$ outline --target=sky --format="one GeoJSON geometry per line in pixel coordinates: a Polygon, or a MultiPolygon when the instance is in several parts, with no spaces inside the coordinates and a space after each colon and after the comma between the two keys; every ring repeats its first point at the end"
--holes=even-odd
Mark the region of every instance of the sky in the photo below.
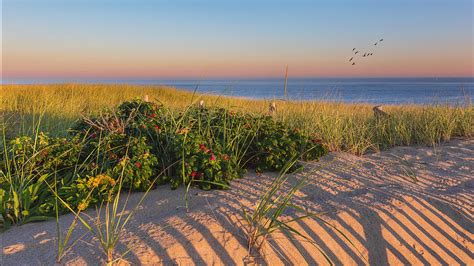
{"type": "Polygon", "coordinates": [[[2,79],[22,78],[35,79],[60,78],[113,79],[206,78],[251,78],[283,76],[288,64],[290,77],[410,77],[414,76],[435,77],[472,77],[474,57],[473,0],[294,0],[169,0],[2,0],[2,79]],[[361,51],[354,60],[356,66],[348,62],[354,47],[361,51]],[[374,52],[373,56],[365,58],[359,56],[365,52],[374,52]],[[374,47],[375,42],[382,38],[383,42],[374,47]]]}

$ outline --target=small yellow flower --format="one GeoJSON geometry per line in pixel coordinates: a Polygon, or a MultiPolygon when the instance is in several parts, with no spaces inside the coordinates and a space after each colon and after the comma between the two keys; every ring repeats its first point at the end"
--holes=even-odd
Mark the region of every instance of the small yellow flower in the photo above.
{"type": "Polygon", "coordinates": [[[88,202],[87,202],[83,200],[78,206],[79,207],[77,207],[79,211],[83,211],[83,210],[87,209],[88,205],[88,202]]]}
{"type": "Polygon", "coordinates": [[[95,177],[90,177],[90,178],[87,182],[88,187],[97,187],[98,185],[98,179],[95,177]]]}
{"type": "Polygon", "coordinates": [[[108,179],[108,183],[112,186],[114,186],[116,182],[114,179],[108,176],[107,175],[108,179]]]}
{"type": "Polygon", "coordinates": [[[185,127],[186,128],[179,129],[177,132],[177,134],[183,135],[187,134],[190,130],[189,128],[185,127]]]}
{"type": "Polygon", "coordinates": [[[39,138],[39,144],[42,146],[44,146],[48,144],[48,142],[46,138],[47,138],[46,135],[45,136],[42,132],[39,138]]]}
{"type": "Polygon", "coordinates": [[[115,185],[115,181],[116,182],[114,179],[107,175],[101,175],[103,174],[92,177],[88,180],[88,183],[89,187],[93,187],[95,188],[101,185],[111,185],[111,186],[115,185]]]}
{"type": "Polygon", "coordinates": [[[119,164],[123,167],[125,167],[126,164],[128,160],[128,157],[124,157],[120,160],[119,164]]]}

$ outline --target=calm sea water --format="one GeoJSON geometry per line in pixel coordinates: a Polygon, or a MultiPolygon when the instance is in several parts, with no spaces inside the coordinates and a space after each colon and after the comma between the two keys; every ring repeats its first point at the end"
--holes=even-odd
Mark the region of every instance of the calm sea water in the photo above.
{"type": "MultiPolygon", "coordinates": [[[[474,77],[469,78],[307,78],[289,79],[287,89],[289,98],[297,100],[311,100],[318,99],[348,102],[364,102],[378,104],[393,104],[412,103],[419,104],[448,103],[452,104],[463,103],[467,99],[474,100],[474,77]]],[[[284,98],[284,79],[255,79],[249,80],[245,79],[227,80],[38,80],[34,81],[24,80],[4,81],[4,83],[46,83],[69,82],[112,83],[147,84],[157,84],[173,86],[182,89],[191,91],[197,88],[198,92],[254,98],[277,99],[284,98]]]]}

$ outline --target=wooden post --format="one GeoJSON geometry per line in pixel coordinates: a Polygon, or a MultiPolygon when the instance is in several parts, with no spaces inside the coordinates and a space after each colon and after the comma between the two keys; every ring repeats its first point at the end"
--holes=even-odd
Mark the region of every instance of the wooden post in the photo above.
{"type": "Polygon", "coordinates": [[[200,100],[199,105],[199,106],[202,110],[205,106],[204,100],[200,100]]]}
{"type": "Polygon", "coordinates": [[[284,97],[286,100],[288,96],[287,93],[287,87],[288,71],[288,64],[286,67],[285,77],[284,84],[284,97]]]}
{"type": "Polygon", "coordinates": [[[149,96],[147,95],[146,94],[143,98],[144,103],[145,102],[149,102],[149,96]]]}
{"type": "Polygon", "coordinates": [[[378,105],[374,107],[373,106],[373,110],[375,118],[378,120],[382,118],[386,118],[389,117],[389,114],[382,110],[382,105],[378,105]]]}
{"type": "Polygon", "coordinates": [[[275,102],[271,102],[269,106],[269,112],[271,116],[273,116],[276,114],[277,108],[276,109],[276,104],[275,102]]]}

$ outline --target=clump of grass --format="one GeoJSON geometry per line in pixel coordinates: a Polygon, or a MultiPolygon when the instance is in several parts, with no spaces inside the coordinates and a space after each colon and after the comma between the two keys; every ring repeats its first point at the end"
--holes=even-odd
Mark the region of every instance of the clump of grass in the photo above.
{"type": "MultiPolygon", "coordinates": [[[[71,244],[70,242],[73,232],[76,228],[78,224],[78,218],[83,210],[81,209],[78,210],[73,220],[69,226],[64,236],[59,221],[60,212],[61,208],[60,207],[59,197],[55,197],[55,202],[54,207],[55,211],[56,231],[57,238],[56,241],[57,245],[56,256],[56,262],[60,263],[62,259],[73,246],[82,238],[76,238],[71,244]]],[[[57,176],[55,175],[53,184],[48,184],[49,188],[52,190],[54,195],[58,195],[57,180],[57,176]]],[[[88,196],[89,198],[92,194],[92,190],[88,196]]]]}
{"type": "MultiPolygon", "coordinates": [[[[127,166],[123,165],[121,174],[118,180],[114,180],[110,177],[105,175],[98,175],[108,180],[109,187],[106,192],[106,196],[96,208],[95,216],[90,215],[83,211],[87,208],[87,205],[79,205],[77,208],[66,201],[58,192],[56,188],[48,184],[54,195],[56,200],[69,211],[73,213],[75,217],[68,229],[63,239],[61,235],[58,216],[56,217],[58,240],[57,261],[60,262],[66,251],[70,249],[79,239],[77,239],[67,248],[72,233],[80,222],[99,242],[99,246],[106,257],[107,265],[112,265],[123,258],[129,251],[128,249],[120,254],[116,254],[116,247],[124,232],[126,227],[137,211],[148,194],[162,174],[162,172],[152,180],[136,205],[127,210],[130,207],[128,203],[131,191],[124,191],[125,170],[127,166]],[[127,193],[126,199],[121,204],[121,195],[127,193]]],[[[94,190],[99,188],[95,187],[88,193],[83,202],[87,202],[89,197],[92,197],[94,190]]],[[[58,214],[59,207],[56,203],[56,214],[58,214]]],[[[98,184],[102,183],[99,180],[98,184]]]]}
{"type": "Polygon", "coordinates": [[[292,227],[292,223],[309,218],[318,219],[326,224],[338,233],[341,234],[346,241],[355,248],[351,240],[341,231],[322,218],[322,213],[313,213],[292,203],[292,200],[297,192],[304,186],[308,178],[316,173],[328,164],[324,164],[317,168],[305,173],[287,190],[283,189],[283,186],[288,183],[290,176],[288,172],[294,165],[297,161],[293,160],[288,162],[280,173],[271,184],[263,193],[252,210],[247,210],[242,207],[242,214],[244,221],[244,231],[247,239],[248,251],[248,256],[253,256],[259,254],[263,246],[275,232],[280,232],[286,235],[291,239],[295,237],[301,237],[316,247],[318,251],[322,254],[328,263],[332,265],[332,262],[326,253],[311,239],[296,229],[292,227]],[[301,215],[288,219],[284,218],[285,213],[288,209],[292,209],[301,215]]]}
{"type": "MultiPolygon", "coordinates": [[[[305,179],[300,179],[298,183],[286,193],[279,193],[290,176],[286,174],[296,161],[295,159],[294,161],[286,165],[280,173],[265,192],[261,195],[253,210],[248,211],[242,206],[242,212],[245,223],[245,234],[247,238],[248,251],[249,255],[255,252],[259,252],[263,245],[273,232],[280,230],[284,232],[298,232],[291,227],[288,223],[295,220],[287,221],[282,221],[281,218],[285,210],[292,207],[291,202],[290,202],[294,195],[303,184],[305,179]]],[[[302,219],[305,217],[301,217],[298,219],[302,219]]]]}
{"type": "Polygon", "coordinates": [[[34,137],[22,143],[14,143],[10,149],[7,145],[3,145],[7,142],[6,135],[6,127],[2,125],[2,151],[0,151],[0,158],[2,158],[0,166],[0,214],[1,224],[4,229],[8,228],[11,224],[22,224],[27,222],[47,219],[49,218],[38,214],[35,203],[40,202],[42,198],[42,193],[41,189],[42,182],[51,175],[37,170],[42,167],[37,164],[36,158],[40,157],[44,150],[40,145],[40,134],[38,125],[41,123],[39,122],[33,127],[35,128],[34,137]]]}

